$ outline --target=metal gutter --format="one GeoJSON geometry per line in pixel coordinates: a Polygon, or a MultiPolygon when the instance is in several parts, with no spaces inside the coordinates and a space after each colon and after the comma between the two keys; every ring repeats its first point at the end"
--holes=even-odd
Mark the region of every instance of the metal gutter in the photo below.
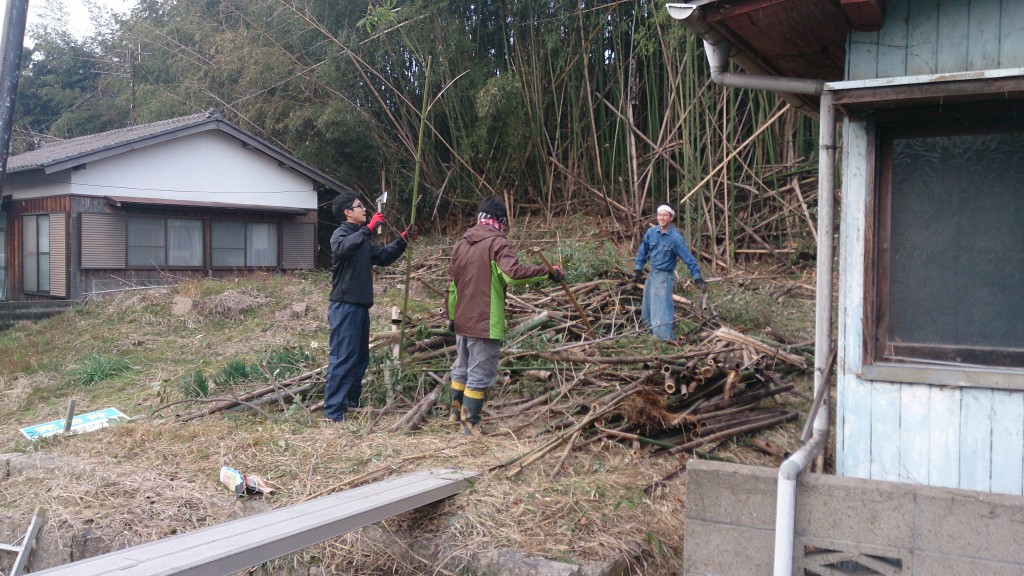
{"type": "MultiPolygon", "coordinates": [[[[820,96],[819,119],[819,185],[816,306],[815,357],[814,386],[815,396],[826,385],[825,376],[831,351],[831,322],[834,249],[835,137],[835,112],[831,93],[825,91],[825,80],[727,73],[728,62],[732,45],[708,24],[699,6],[691,3],[666,4],[671,17],[680,20],[703,40],[711,69],[712,80],[721,86],[820,96]]],[[[792,576],[794,550],[797,477],[826,446],[829,432],[829,411],[826,407],[815,414],[812,438],[780,465],[777,496],[774,567],[774,576],[792,576]]]]}

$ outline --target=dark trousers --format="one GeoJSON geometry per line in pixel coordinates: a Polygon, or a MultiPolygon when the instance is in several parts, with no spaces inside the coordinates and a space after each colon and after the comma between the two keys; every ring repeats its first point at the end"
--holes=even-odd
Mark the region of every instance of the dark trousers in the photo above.
{"type": "Polygon", "coordinates": [[[330,301],[328,309],[328,319],[331,330],[330,337],[329,365],[326,376],[326,386],[324,404],[324,412],[326,417],[332,420],[342,420],[348,408],[358,406],[362,387],[362,379],[369,363],[369,308],[360,305],[330,301]]]}

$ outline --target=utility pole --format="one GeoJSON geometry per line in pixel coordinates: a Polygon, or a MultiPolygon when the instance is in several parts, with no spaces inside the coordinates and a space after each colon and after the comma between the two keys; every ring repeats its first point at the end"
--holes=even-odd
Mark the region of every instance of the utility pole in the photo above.
{"type": "Polygon", "coordinates": [[[129,68],[128,72],[130,87],[130,112],[129,125],[133,125],[137,124],[136,109],[136,80],[138,68],[136,64],[141,64],[142,55],[149,53],[143,53],[141,47],[141,41],[137,49],[134,53],[134,58],[131,47],[127,48],[128,56],[128,64],[129,68]]]}
{"type": "Polygon", "coordinates": [[[28,9],[28,0],[7,0],[3,29],[2,41],[0,41],[0,190],[2,190],[9,155],[16,93],[18,84],[28,9]]]}
{"type": "Polygon", "coordinates": [[[99,61],[108,64],[114,64],[114,71],[108,71],[100,69],[93,70],[95,73],[104,74],[127,78],[130,92],[129,113],[128,125],[132,126],[137,124],[137,116],[136,112],[137,108],[137,78],[139,67],[143,55],[150,55],[142,51],[140,42],[137,49],[130,46],[125,49],[126,55],[124,61],[114,58],[99,61]]]}
{"type": "Polygon", "coordinates": [[[129,125],[132,126],[136,125],[137,121],[136,114],[136,84],[135,79],[136,71],[135,60],[133,57],[132,49],[130,46],[126,49],[127,53],[127,59],[128,73],[130,92],[130,104],[129,125]]]}

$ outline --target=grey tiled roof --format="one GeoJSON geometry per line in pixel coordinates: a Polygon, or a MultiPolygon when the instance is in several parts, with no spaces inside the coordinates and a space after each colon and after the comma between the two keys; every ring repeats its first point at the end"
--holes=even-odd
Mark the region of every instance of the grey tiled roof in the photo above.
{"type": "Polygon", "coordinates": [[[45,144],[39,149],[9,157],[8,162],[8,172],[11,173],[42,168],[48,165],[69,160],[145,139],[165,133],[205,123],[217,117],[215,113],[206,112],[187,116],[124,128],[45,144]]]}
{"type": "Polygon", "coordinates": [[[259,150],[326,187],[339,192],[351,189],[315,168],[306,164],[288,152],[242,129],[222,116],[216,110],[201,113],[49,143],[36,150],[8,157],[7,174],[37,170],[56,171],[71,168],[75,165],[133,150],[154,143],[178,137],[178,132],[183,136],[202,129],[202,125],[213,124],[207,128],[220,130],[259,150]]]}

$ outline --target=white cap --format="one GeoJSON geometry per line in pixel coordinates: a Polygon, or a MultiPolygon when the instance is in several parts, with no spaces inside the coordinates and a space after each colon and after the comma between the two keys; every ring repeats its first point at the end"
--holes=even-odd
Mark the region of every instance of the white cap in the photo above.
{"type": "Polygon", "coordinates": [[[660,205],[657,209],[658,213],[662,212],[666,212],[669,214],[673,217],[675,216],[675,212],[670,206],[666,205],[660,205]]]}

